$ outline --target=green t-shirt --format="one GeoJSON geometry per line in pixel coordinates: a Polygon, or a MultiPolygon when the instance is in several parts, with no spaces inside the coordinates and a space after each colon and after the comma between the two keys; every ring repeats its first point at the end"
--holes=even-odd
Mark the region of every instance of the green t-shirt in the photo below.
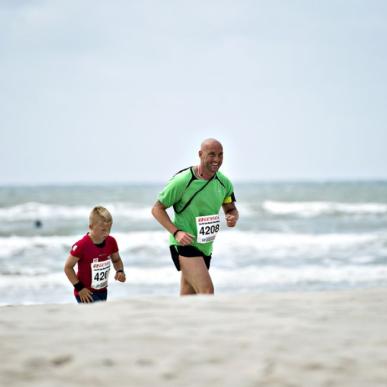
{"type": "MultiPolygon", "coordinates": [[[[175,213],[173,222],[177,228],[194,235],[194,242],[191,244],[207,255],[212,254],[212,246],[213,242],[201,243],[197,242],[198,233],[197,228],[197,218],[207,216],[218,215],[222,204],[235,201],[232,184],[228,178],[218,171],[214,177],[209,181],[196,178],[191,167],[180,172],[174,175],[159,195],[158,200],[167,208],[174,206],[175,213]],[[194,197],[188,206],[180,213],[179,213],[190,200],[194,195],[194,197]]],[[[179,244],[171,234],[170,239],[170,244],[175,245],[179,244]]]]}

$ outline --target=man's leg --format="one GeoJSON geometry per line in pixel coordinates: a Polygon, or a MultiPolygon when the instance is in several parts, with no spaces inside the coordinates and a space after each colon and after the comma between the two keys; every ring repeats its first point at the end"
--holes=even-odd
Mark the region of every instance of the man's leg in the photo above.
{"type": "Polygon", "coordinates": [[[180,294],[181,296],[186,295],[191,295],[196,294],[195,290],[185,278],[183,274],[184,273],[181,273],[180,292],[180,294]]]}
{"type": "Polygon", "coordinates": [[[204,261],[203,257],[185,257],[180,255],[179,260],[182,273],[185,282],[189,284],[196,294],[214,294],[214,289],[213,284],[207,268],[204,261]]]}

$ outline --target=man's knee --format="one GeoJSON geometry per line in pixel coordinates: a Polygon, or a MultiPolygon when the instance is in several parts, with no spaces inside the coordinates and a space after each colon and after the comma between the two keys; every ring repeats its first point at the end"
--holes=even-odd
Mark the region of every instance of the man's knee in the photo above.
{"type": "Polygon", "coordinates": [[[214,287],[212,282],[210,278],[208,283],[207,281],[203,282],[200,281],[196,282],[194,281],[191,283],[184,279],[181,284],[181,288],[188,292],[188,290],[190,294],[214,294],[214,287]]]}
{"type": "Polygon", "coordinates": [[[197,293],[200,294],[214,294],[214,288],[212,283],[211,283],[200,287],[199,288],[197,293]]]}
{"type": "Polygon", "coordinates": [[[181,279],[180,294],[183,295],[187,295],[196,294],[195,290],[191,285],[184,277],[183,274],[181,279]]]}

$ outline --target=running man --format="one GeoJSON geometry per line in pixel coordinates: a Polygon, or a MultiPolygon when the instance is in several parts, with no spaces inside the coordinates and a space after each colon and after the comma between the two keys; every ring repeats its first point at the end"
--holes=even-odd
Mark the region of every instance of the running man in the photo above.
{"type": "Polygon", "coordinates": [[[215,139],[210,138],[203,141],[199,153],[200,163],[196,166],[189,167],[178,172],[168,183],[159,195],[157,200],[152,209],[152,214],[156,219],[170,234],[170,249],[172,258],[177,270],[182,272],[180,288],[180,295],[203,294],[214,294],[214,287],[209,272],[213,243],[220,228],[219,210],[222,206],[228,227],[234,227],[238,220],[239,214],[235,204],[235,198],[232,184],[229,179],[219,171],[223,160],[223,148],[221,143],[215,139]],[[173,206],[175,219],[171,220],[166,209],[173,206]]]}

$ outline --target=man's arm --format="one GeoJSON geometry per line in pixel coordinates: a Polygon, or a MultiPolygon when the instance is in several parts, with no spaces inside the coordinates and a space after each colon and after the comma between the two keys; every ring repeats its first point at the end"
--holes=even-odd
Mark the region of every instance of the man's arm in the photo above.
{"type": "Polygon", "coordinates": [[[170,218],[166,210],[166,207],[159,201],[157,201],[152,208],[152,214],[155,218],[169,233],[173,234],[178,243],[182,245],[187,245],[191,244],[193,240],[193,236],[190,234],[178,229],[173,223],[170,218]]]}
{"type": "Polygon", "coordinates": [[[157,201],[154,205],[152,209],[152,214],[155,218],[169,233],[173,234],[177,231],[177,227],[174,225],[169,216],[166,210],[166,207],[159,201],[157,201]]]}
{"type": "Polygon", "coordinates": [[[234,227],[236,224],[239,218],[239,213],[235,205],[235,202],[230,202],[232,203],[223,204],[222,207],[224,212],[226,216],[225,216],[228,228],[229,227],[234,227]]]}

